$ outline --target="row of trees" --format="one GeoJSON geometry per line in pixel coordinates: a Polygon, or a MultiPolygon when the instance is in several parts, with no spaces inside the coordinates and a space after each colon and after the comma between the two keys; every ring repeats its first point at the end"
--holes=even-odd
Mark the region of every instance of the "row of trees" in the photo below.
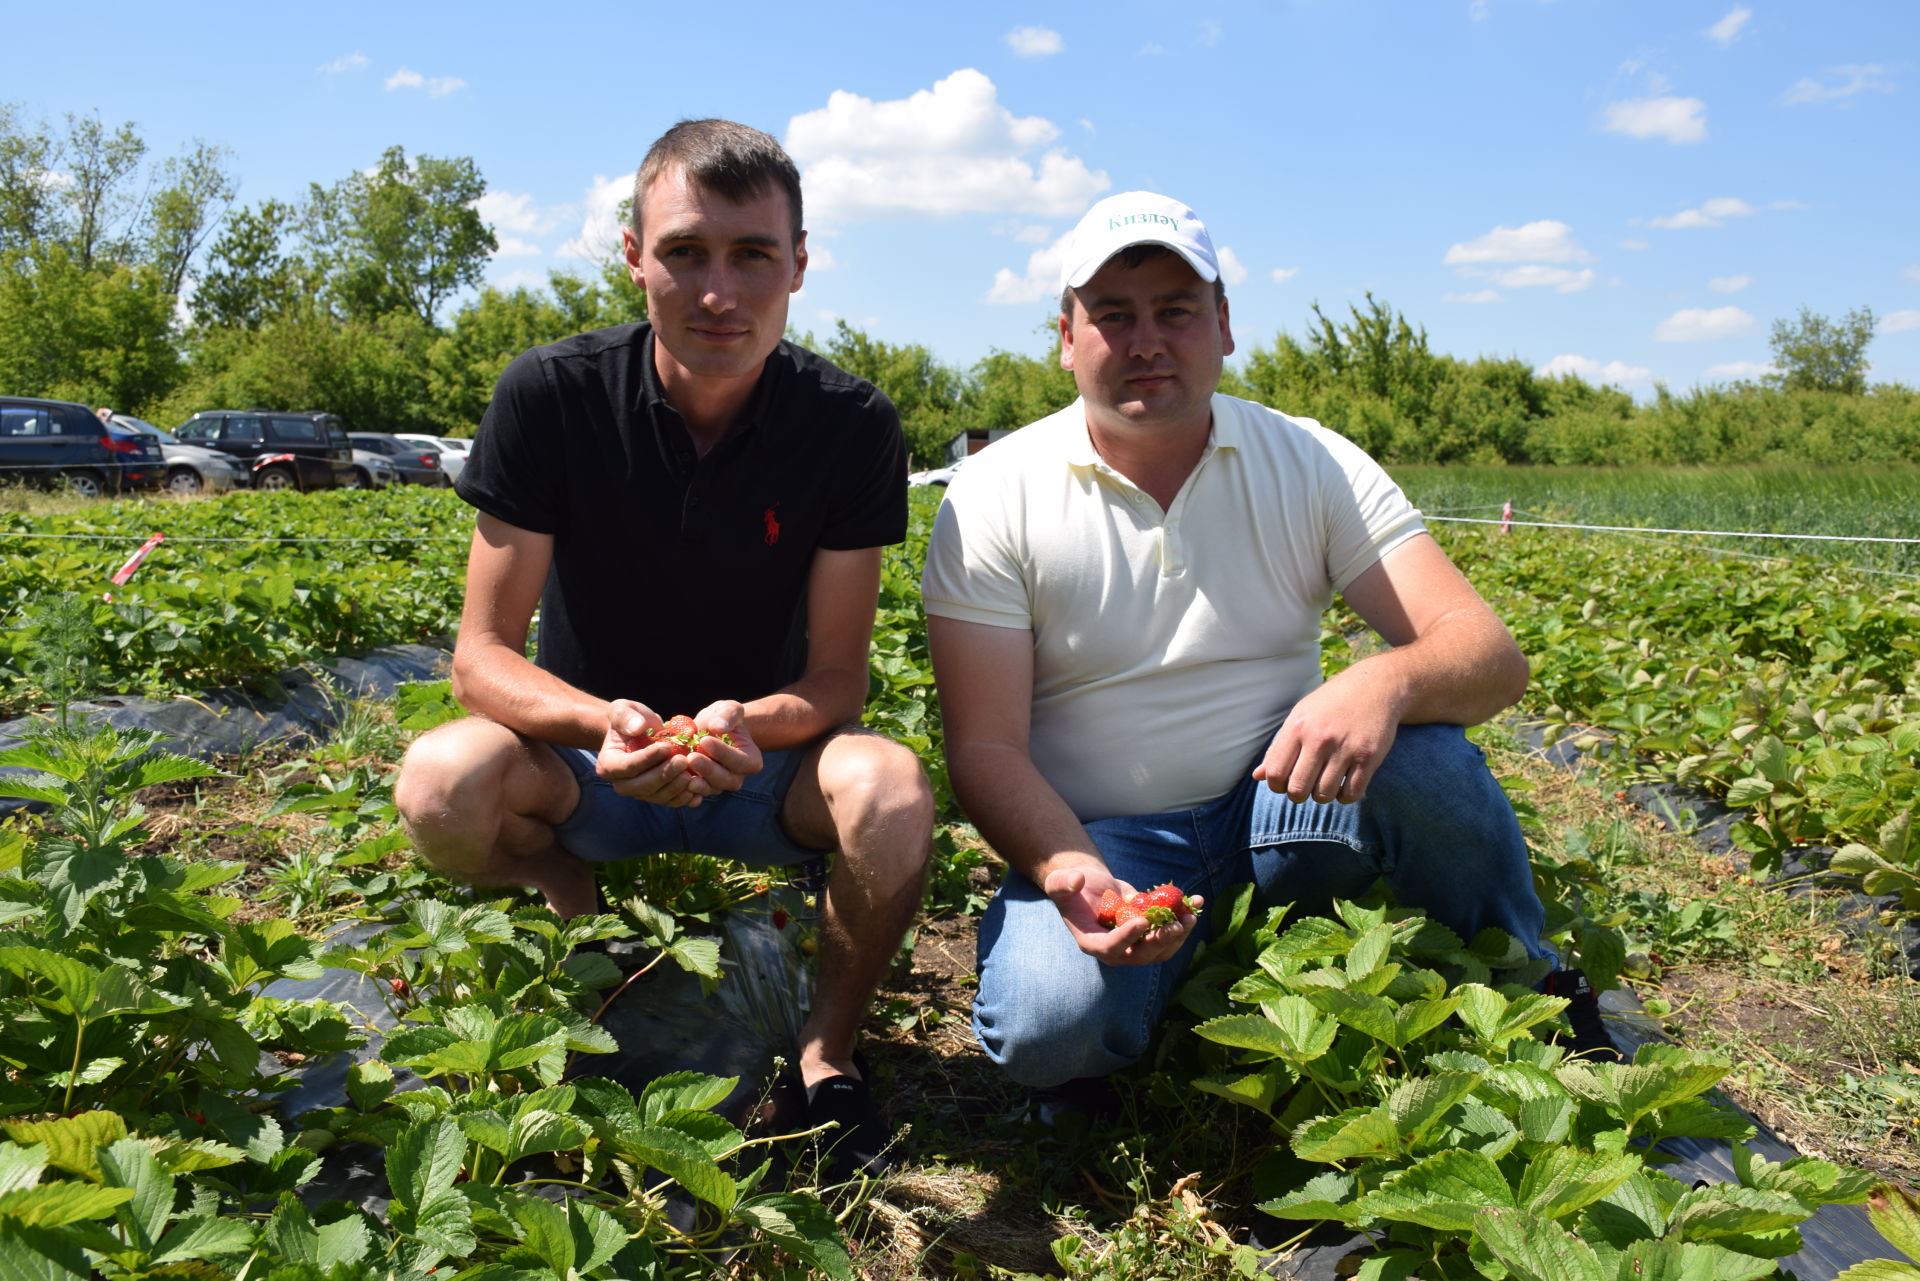
{"type": "MultiPolygon", "coordinates": [[[[480,287],[496,239],[475,208],[486,186],[472,159],[413,156],[391,147],[374,167],[310,189],[304,198],[237,207],[227,152],[203,143],[155,161],[131,124],[108,130],[97,118],[67,116],[62,127],[28,123],[16,108],[0,103],[0,390],[113,405],[167,425],[214,405],[331,409],[364,429],[470,433],[507,362],[524,349],[580,330],[644,318],[645,301],[616,260],[594,276],[553,273],[544,289],[480,287]]],[[[1518,359],[1461,359],[1433,352],[1424,331],[1371,295],[1339,319],[1316,307],[1301,336],[1283,332],[1228,373],[1224,389],[1327,422],[1387,462],[1561,463],[1908,460],[1920,462],[1920,396],[1902,387],[1867,387],[1865,354],[1874,320],[1864,308],[1834,322],[1806,311],[1774,326],[1772,379],[1675,397],[1662,388],[1650,406],[1571,376],[1543,378],[1518,359]]],[[[967,369],[942,364],[921,344],[888,344],[840,322],[830,334],[800,339],[888,392],[900,409],[916,464],[940,461],[961,435],[1016,428],[1072,401],[1050,322],[1039,326],[1043,356],[996,350],[967,369]]]]}

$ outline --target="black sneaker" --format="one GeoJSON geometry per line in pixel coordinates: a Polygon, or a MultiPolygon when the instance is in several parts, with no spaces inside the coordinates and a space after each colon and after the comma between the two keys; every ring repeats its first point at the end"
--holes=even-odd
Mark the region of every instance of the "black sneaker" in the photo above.
{"type": "Polygon", "coordinates": [[[1622,1063],[1626,1059],[1613,1042],[1601,1017],[1597,995],[1581,969],[1555,970],[1547,975],[1542,987],[1544,994],[1568,1000],[1564,1013],[1570,1028],[1570,1033],[1556,1032],[1548,1038],[1552,1042],[1570,1047],[1569,1057],[1577,1057],[1592,1062],[1622,1063]]]}
{"type": "Polygon", "coordinates": [[[805,1090],[807,1127],[812,1128],[833,1122],[835,1127],[813,1137],[825,1176],[832,1182],[848,1182],[858,1173],[877,1178],[889,1172],[896,1163],[890,1151],[893,1136],[874,1104],[870,1088],[871,1070],[863,1055],[855,1054],[855,1065],[861,1077],[838,1075],[821,1080],[805,1090]]]}
{"type": "Polygon", "coordinates": [[[1024,1120],[1055,1130],[1083,1128],[1093,1122],[1113,1118],[1120,1110],[1120,1101],[1110,1079],[1105,1077],[1071,1079],[1056,1086],[1037,1088],[1030,1095],[1024,1120]]]}

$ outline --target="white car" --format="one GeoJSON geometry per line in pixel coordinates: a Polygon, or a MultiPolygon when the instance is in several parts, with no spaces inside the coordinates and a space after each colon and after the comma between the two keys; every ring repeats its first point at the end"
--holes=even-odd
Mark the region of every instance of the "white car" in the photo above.
{"type": "Polygon", "coordinates": [[[113,423],[121,428],[153,438],[160,446],[166,464],[165,489],[174,495],[189,495],[245,488],[251,484],[249,472],[242,463],[224,452],[180,441],[172,433],[130,415],[115,413],[110,417],[113,423]]]}
{"type": "Polygon", "coordinates": [[[908,477],[908,485],[915,486],[939,485],[943,487],[949,484],[967,459],[962,458],[946,466],[910,473],[908,477]]]}
{"type": "Polygon", "coordinates": [[[396,439],[435,451],[440,455],[441,467],[449,484],[457,480],[466,462],[466,449],[458,447],[448,439],[422,433],[392,433],[396,439]]]}

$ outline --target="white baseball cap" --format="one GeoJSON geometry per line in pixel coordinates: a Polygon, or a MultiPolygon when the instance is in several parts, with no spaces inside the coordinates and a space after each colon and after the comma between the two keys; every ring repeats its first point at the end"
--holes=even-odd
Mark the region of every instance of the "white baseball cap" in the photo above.
{"type": "Polygon", "coordinates": [[[1158,244],[1178,252],[1204,281],[1213,282],[1220,276],[1217,258],[1206,228],[1192,209],[1177,201],[1153,192],[1135,191],[1110,196],[1096,203],[1067,237],[1062,250],[1062,289],[1077,288],[1085,284],[1111,256],[1135,244],[1158,244]]]}

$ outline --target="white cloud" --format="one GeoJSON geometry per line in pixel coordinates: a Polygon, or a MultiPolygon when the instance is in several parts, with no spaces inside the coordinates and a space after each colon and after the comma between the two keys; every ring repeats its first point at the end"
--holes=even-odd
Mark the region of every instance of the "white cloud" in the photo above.
{"type": "Polygon", "coordinates": [[[1462,293],[1449,292],[1443,295],[1443,301],[1477,304],[1485,304],[1501,301],[1502,295],[1496,290],[1488,288],[1462,293]]]}
{"type": "Polygon", "coordinates": [[[1502,287],[1519,289],[1549,287],[1560,293],[1578,292],[1590,287],[1597,275],[1592,268],[1577,269],[1530,264],[1510,268],[1463,268],[1462,274],[1487,278],[1502,287]]]}
{"type": "Polygon", "coordinates": [[[498,258],[543,256],[545,252],[538,245],[510,234],[496,233],[497,246],[492,256],[498,258]]]}
{"type": "Polygon", "coordinates": [[[387,91],[403,88],[421,88],[431,97],[444,96],[466,86],[464,79],[453,77],[427,77],[406,67],[400,67],[383,83],[387,91]]]}
{"type": "Polygon", "coordinates": [[[1605,385],[1642,384],[1652,381],[1652,372],[1648,368],[1630,365],[1618,360],[1602,363],[1587,357],[1575,354],[1562,354],[1556,356],[1535,371],[1537,375],[1544,377],[1556,377],[1572,374],[1589,383],[1605,385]]]}
{"type": "Polygon", "coordinates": [[[1019,243],[1030,244],[1044,243],[1053,237],[1049,225],[1027,223],[1017,219],[1008,219],[996,224],[993,228],[995,234],[1006,236],[1019,243]]]}
{"type": "Polygon", "coordinates": [[[1275,268],[1270,273],[1271,280],[1276,284],[1283,284],[1298,275],[1301,269],[1297,267],[1290,268],[1275,268]]]}
{"type": "Polygon", "coordinates": [[[1707,200],[1697,208],[1684,210],[1672,215],[1657,216],[1646,220],[1648,225],[1669,229],[1687,229],[1723,226],[1728,218],[1750,216],[1757,211],[1746,201],[1733,197],[1721,197],[1707,200]]]}
{"type": "Polygon", "coordinates": [[[1013,30],[1004,37],[1005,43],[1020,57],[1045,57],[1061,52],[1064,46],[1062,38],[1058,32],[1040,26],[1023,26],[1013,30]]]}
{"type": "Polygon", "coordinates": [[[492,189],[473,202],[473,206],[487,224],[498,232],[502,231],[535,234],[543,234],[553,229],[571,211],[562,209],[543,208],[537,205],[530,194],[492,189]]]}
{"type": "Polygon", "coordinates": [[[1682,309],[1664,320],[1656,327],[1653,336],[1656,340],[1666,342],[1686,342],[1712,340],[1751,332],[1757,323],[1753,316],[1736,306],[1730,306],[1714,309],[1682,309]]]}
{"type": "Polygon", "coordinates": [[[845,90],[833,91],[825,108],[792,117],[785,146],[804,172],[810,212],[826,222],[905,212],[934,215],[999,212],[1077,217],[1110,183],[1105,171],[1094,171],[1053,143],[1061,131],[1040,116],[1018,117],[998,102],[994,82],[976,69],[963,69],[904,99],[877,102],[845,90]],[[1046,147],[1036,162],[1027,156],[1046,147]]]}
{"type": "Polygon", "coordinates": [[[1201,22],[1198,39],[1203,46],[1212,47],[1217,46],[1223,37],[1223,26],[1217,21],[1209,20],[1201,22]]]}
{"type": "Polygon", "coordinates": [[[1490,0],[1471,0],[1468,12],[1470,20],[1477,22],[1486,20],[1490,15],[1490,0]]]}
{"type": "Polygon", "coordinates": [[[1729,46],[1740,34],[1753,15],[1753,10],[1737,6],[1701,34],[1723,47],[1729,46]]]}
{"type": "Polygon", "coordinates": [[[1232,248],[1223,246],[1217,252],[1221,277],[1229,287],[1237,287],[1248,278],[1249,272],[1232,248]]]}
{"type": "Polygon", "coordinates": [[[1880,332],[1889,334],[1920,329],[1920,309],[1904,309],[1889,313],[1881,318],[1877,327],[1880,332]]]}
{"type": "Polygon", "coordinates": [[[368,64],[369,60],[365,54],[357,51],[351,54],[338,58],[318,68],[321,73],[336,74],[359,68],[368,64]]]}
{"type": "Polygon", "coordinates": [[[1142,47],[1139,52],[1141,56],[1158,56],[1164,54],[1164,48],[1158,44],[1150,42],[1142,47]]]}
{"type": "Polygon", "coordinates": [[[1845,100],[1865,91],[1893,92],[1893,82],[1884,79],[1886,68],[1878,64],[1850,64],[1827,69],[1826,76],[1839,78],[1826,84],[1808,77],[1798,80],[1783,96],[1782,102],[1791,105],[1845,100]]]}
{"type": "Polygon", "coordinates": [[[1064,235],[1044,248],[1038,249],[1029,255],[1024,274],[1017,274],[1007,267],[998,269],[984,301],[1002,304],[1029,304],[1059,297],[1062,265],[1060,249],[1066,239],[1064,235]]]}
{"type": "Polygon", "coordinates": [[[596,263],[606,262],[621,250],[622,204],[632,196],[632,174],[621,174],[611,177],[596,175],[583,194],[580,208],[584,210],[579,231],[560,248],[559,254],[584,258],[596,263]]]}
{"type": "Polygon", "coordinates": [[[1713,365],[1705,371],[1705,378],[1733,381],[1755,381],[1777,373],[1776,367],[1770,364],[1747,361],[1736,361],[1713,365]]]}
{"type": "Polygon", "coordinates": [[[1920,284],[1920,264],[1914,264],[1908,266],[1903,270],[1902,275],[1908,281],[1916,284],[1920,284]]]}
{"type": "Polygon", "coordinates": [[[1570,225],[1556,220],[1539,220],[1516,227],[1496,226],[1490,233],[1471,241],[1456,243],[1449,248],[1443,261],[1449,265],[1506,262],[1589,262],[1593,257],[1573,239],[1570,225]]]}
{"type": "Polygon", "coordinates": [[[1753,281],[1752,277],[1745,275],[1734,275],[1712,278],[1708,283],[1710,288],[1717,292],[1728,293],[1736,293],[1748,287],[1753,281]]]}
{"type": "Polygon", "coordinates": [[[1639,239],[1629,239],[1619,242],[1619,247],[1625,250],[1634,251],[1643,251],[1651,248],[1651,242],[1639,239]]]}
{"type": "Polygon", "coordinates": [[[1626,100],[1608,104],[1605,108],[1603,130],[1638,138],[1661,137],[1674,144],[1698,143],[1706,138],[1705,105],[1700,99],[1661,96],[1626,100]]]}
{"type": "Polygon", "coordinates": [[[807,240],[807,252],[808,258],[807,271],[810,276],[815,273],[835,270],[839,266],[837,258],[821,238],[809,233],[807,240]]]}

